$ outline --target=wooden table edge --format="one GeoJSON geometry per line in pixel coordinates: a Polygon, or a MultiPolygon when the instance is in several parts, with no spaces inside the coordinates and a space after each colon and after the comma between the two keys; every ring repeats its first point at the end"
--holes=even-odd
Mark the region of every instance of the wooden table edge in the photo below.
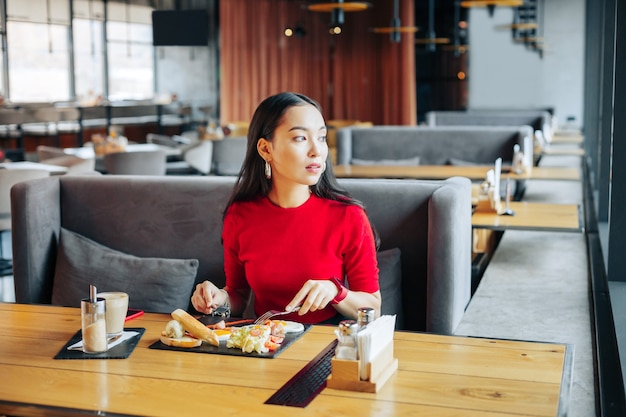
{"type": "Polygon", "coordinates": [[[568,414],[569,406],[573,384],[573,371],[575,347],[570,343],[565,343],[566,348],[565,353],[560,391],[557,414],[558,417],[566,417],[568,414]]]}
{"type": "MultiPolygon", "coordinates": [[[[498,231],[514,230],[529,231],[561,232],[574,233],[581,233],[585,232],[582,215],[582,208],[580,204],[575,204],[577,209],[577,213],[578,225],[575,227],[556,227],[536,226],[514,225],[502,225],[482,224],[474,222],[474,218],[472,215],[472,229],[484,229],[498,231]]],[[[540,203],[524,202],[528,204],[542,205],[546,203],[540,203]]]]}

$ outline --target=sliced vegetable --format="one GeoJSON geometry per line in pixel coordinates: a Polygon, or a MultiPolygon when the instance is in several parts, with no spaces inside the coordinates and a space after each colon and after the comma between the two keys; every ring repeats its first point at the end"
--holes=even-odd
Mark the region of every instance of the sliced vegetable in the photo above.
{"type": "Polygon", "coordinates": [[[276,343],[271,340],[268,340],[265,342],[265,346],[269,351],[273,351],[277,350],[280,346],[280,344],[276,343]]]}

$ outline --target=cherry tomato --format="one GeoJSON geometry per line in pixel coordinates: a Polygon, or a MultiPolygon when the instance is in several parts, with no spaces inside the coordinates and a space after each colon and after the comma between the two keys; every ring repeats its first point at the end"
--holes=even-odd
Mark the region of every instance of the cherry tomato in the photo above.
{"type": "Polygon", "coordinates": [[[269,349],[271,351],[275,351],[280,345],[271,341],[272,340],[269,340],[264,343],[265,347],[269,349]]]}

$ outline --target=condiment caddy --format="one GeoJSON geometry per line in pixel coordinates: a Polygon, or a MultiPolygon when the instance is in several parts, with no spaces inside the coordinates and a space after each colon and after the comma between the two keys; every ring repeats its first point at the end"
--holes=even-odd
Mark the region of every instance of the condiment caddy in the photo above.
{"type": "Polygon", "coordinates": [[[373,393],[378,392],[398,368],[398,360],[394,356],[393,334],[395,326],[395,316],[382,316],[374,321],[369,313],[359,313],[359,322],[348,320],[341,323],[336,333],[338,338],[338,344],[335,357],[331,361],[331,374],[327,380],[327,387],[334,389],[373,393]],[[356,353],[356,359],[347,359],[350,354],[351,341],[350,337],[353,337],[356,353]],[[372,321],[364,322],[361,318],[372,321]]]}

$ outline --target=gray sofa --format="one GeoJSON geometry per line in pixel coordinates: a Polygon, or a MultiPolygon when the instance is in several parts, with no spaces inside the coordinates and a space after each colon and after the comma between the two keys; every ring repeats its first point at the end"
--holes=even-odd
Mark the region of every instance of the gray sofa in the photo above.
{"type": "Polygon", "coordinates": [[[527,125],[532,127],[533,131],[541,130],[546,137],[551,136],[552,122],[552,116],[548,111],[540,110],[481,109],[475,109],[466,111],[433,111],[427,112],[425,116],[427,125],[432,127],[437,126],[516,126],[527,125]]]}
{"type": "MultiPolygon", "coordinates": [[[[64,296],[73,289],[62,272],[67,269],[69,234],[91,243],[80,246],[77,264],[86,271],[78,270],[79,292],[68,302],[57,302],[53,304],[76,305],[93,280],[109,279],[131,292],[131,305],[163,283],[180,296],[178,304],[155,308],[147,306],[149,310],[191,308],[189,300],[194,284],[208,278],[220,285],[224,282],[221,237],[222,211],[233,187],[234,177],[122,176],[77,176],[54,176],[21,183],[12,188],[14,277],[17,303],[52,303],[54,297],[64,296]],[[121,271],[117,261],[132,254],[133,271],[127,282],[119,280],[129,271],[121,271]],[[96,252],[80,252],[94,243],[104,246],[96,252]],[[168,259],[178,264],[163,262],[168,259]]],[[[400,251],[399,264],[381,264],[381,287],[386,300],[383,304],[384,312],[398,314],[398,328],[449,334],[454,331],[470,298],[471,274],[471,222],[470,183],[466,178],[453,178],[443,181],[342,179],[341,184],[367,206],[368,213],[381,238],[380,254],[400,251]]],[[[120,288],[107,288],[108,280],[99,284],[102,290],[115,290],[120,288]]]]}
{"type": "Polygon", "coordinates": [[[419,126],[375,126],[366,128],[350,127],[339,129],[337,133],[337,164],[354,164],[355,160],[362,161],[404,160],[419,158],[419,165],[471,164],[492,164],[498,157],[502,157],[504,163],[512,163],[514,145],[519,143],[523,150],[524,136],[532,137],[532,129],[527,126],[508,127],[478,126],[425,127],[419,126]]]}

